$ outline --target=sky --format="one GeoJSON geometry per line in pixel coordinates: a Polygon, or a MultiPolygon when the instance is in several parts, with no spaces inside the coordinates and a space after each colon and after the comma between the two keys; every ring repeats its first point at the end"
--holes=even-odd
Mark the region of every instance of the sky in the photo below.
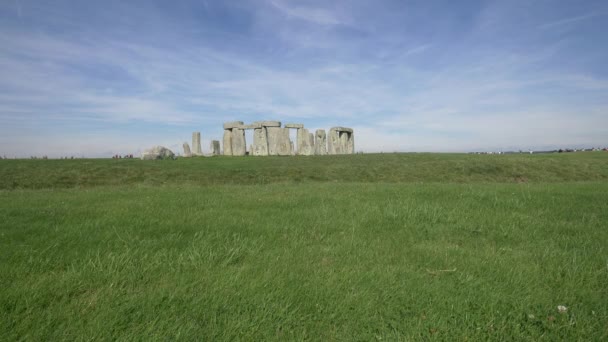
{"type": "Polygon", "coordinates": [[[286,123],[304,123],[311,131],[338,126],[353,127],[357,152],[452,152],[518,150],[608,146],[608,1],[561,0],[445,1],[372,0],[298,1],[281,0],[187,1],[0,0],[0,157],[50,156],[107,157],[117,154],[137,154],[153,145],[164,145],[179,153],[183,142],[190,142],[192,131],[201,131],[204,152],[209,152],[209,140],[222,140],[222,122],[276,120],[286,123]]]}

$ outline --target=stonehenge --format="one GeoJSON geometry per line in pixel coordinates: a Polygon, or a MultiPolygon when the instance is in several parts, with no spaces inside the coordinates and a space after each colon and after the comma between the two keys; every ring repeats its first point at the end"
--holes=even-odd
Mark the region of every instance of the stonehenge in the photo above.
{"type": "MultiPolygon", "coordinates": [[[[192,132],[192,147],[187,142],[183,143],[183,157],[206,156],[243,156],[247,155],[258,156],[286,156],[297,155],[304,156],[319,155],[354,154],[354,132],[352,128],[342,127],[331,127],[328,134],[324,129],[317,129],[313,135],[302,123],[287,123],[282,127],[281,121],[257,121],[247,125],[242,121],[233,121],[222,124],[224,130],[222,143],[218,140],[211,140],[210,145],[211,154],[203,154],[201,143],[201,132],[192,132]],[[253,143],[247,147],[246,130],[252,130],[253,136],[253,143]],[[296,129],[295,142],[290,139],[290,129],[296,129]]],[[[147,159],[156,159],[160,153],[163,159],[169,157],[164,155],[165,151],[147,151],[141,157],[147,159]]],[[[156,149],[161,150],[161,146],[156,149]]]]}
{"type": "Polygon", "coordinates": [[[313,134],[300,123],[289,123],[281,127],[281,121],[259,121],[245,125],[242,121],[224,122],[223,149],[223,156],[244,156],[248,154],[255,156],[277,156],[300,155],[305,156],[335,154],[354,154],[354,132],[352,128],[342,127],[332,127],[329,131],[329,137],[323,129],[319,129],[313,134]],[[253,142],[247,152],[245,133],[248,129],[253,130],[253,142]],[[296,145],[290,138],[290,129],[296,129],[296,145]]]}

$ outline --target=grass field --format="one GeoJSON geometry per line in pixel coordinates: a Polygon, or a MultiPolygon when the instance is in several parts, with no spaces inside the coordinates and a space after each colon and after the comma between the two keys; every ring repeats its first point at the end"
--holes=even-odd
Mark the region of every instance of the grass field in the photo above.
{"type": "Polygon", "coordinates": [[[363,340],[545,340],[588,341],[608,339],[608,152],[534,155],[385,154],[313,157],[223,158],[180,159],[176,161],[103,160],[0,160],[0,340],[247,340],[363,340]],[[568,311],[557,311],[562,304],[568,311]]]}

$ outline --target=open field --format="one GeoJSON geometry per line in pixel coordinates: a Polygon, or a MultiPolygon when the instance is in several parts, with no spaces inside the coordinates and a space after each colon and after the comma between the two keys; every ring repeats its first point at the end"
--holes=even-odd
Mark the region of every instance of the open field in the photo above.
{"type": "Polygon", "coordinates": [[[608,152],[534,155],[391,154],[280,158],[203,158],[153,162],[134,160],[0,160],[0,340],[113,339],[170,340],[366,340],[604,340],[608,338],[608,152]],[[559,304],[567,307],[567,312],[557,312],[559,304]]]}

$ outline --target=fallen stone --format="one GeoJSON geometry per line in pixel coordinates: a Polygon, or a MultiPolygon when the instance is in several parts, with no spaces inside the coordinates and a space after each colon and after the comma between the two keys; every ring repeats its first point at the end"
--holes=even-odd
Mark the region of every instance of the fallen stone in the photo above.
{"type": "Polygon", "coordinates": [[[230,130],[224,130],[223,141],[223,147],[224,149],[223,154],[226,156],[232,156],[232,131],[230,130]]]}
{"type": "Polygon", "coordinates": [[[235,121],[233,122],[228,122],[223,124],[223,126],[225,130],[230,129],[236,128],[245,124],[241,121],[235,121]]]}
{"type": "Polygon", "coordinates": [[[171,160],[175,159],[175,155],[172,151],[165,147],[161,146],[155,146],[155,147],[145,150],[142,154],[141,160],[171,160]]]}
{"type": "Polygon", "coordinates": [[[285,124],[284,128],[285,127],[286,128],[299,129],[304,128],[304,126],[303,124],[289,123],[290,124],[285,124]]]}

